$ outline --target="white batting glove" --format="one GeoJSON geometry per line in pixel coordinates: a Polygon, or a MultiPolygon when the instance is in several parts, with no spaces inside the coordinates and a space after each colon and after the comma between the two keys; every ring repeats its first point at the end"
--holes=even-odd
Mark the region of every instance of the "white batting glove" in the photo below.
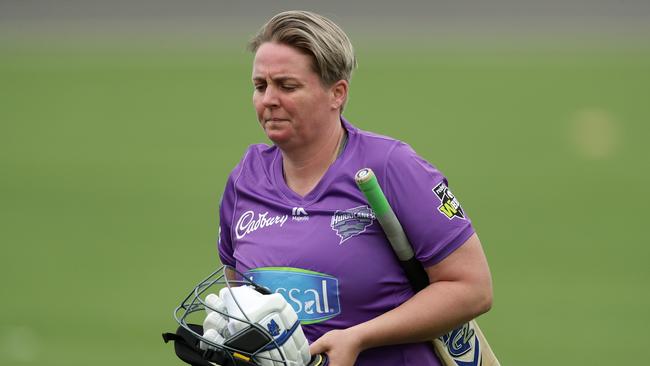
{"type": "MultiPolygon", "coordinates": [[[[228,330],[228,321],[226,317],[218,312],[219,311],[223,313],[227,312],[226,306],[220,298],[220,297],[215,294],[208,294],[205,299],[207,315],[204,321],[203,326],[204,332],[203,337],[217,344],[222,344],[230,334],[228,330]]],[[[213,348],[201,340],[199,347],[204,350],[209,348],[213,348]]]]}
{"type": "MultiPolygon", "coordinates": [[[[298,322],[297,314],[287,302],[282,295],[276,293],[268,295],[263,295],[250,286],[242,286],[238,287],[221,289],[219,296],[225,305],[229,315],[242,319],[248,318],[252,323],[256,323],[269,332],[277,343],[282,343],[279,347],[258,354],[258,361],[264,366],[271,366],[282,365],[282,363],[271,361],[285,359],[288,365],[299,366],[307,365],[311,359],[308,342],[298,322]],[[289,337],[287,333],[297,326],[289,337]],[[242,309],[247,316],[242,315],[242,309]],[[237,304],[241,306],[241,311],[237,304]]],[[[226,327],[231,335],[250,325],[231,318],[226,327]]]]}

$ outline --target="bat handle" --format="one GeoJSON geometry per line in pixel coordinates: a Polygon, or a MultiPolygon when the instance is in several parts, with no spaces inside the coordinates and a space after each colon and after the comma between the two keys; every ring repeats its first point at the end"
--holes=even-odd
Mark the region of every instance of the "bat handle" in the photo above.
{"type": "Polygon", "coordinates": [[[417,292],[423,289],[429,285],[429,280],[428,276],[421,263],[414,257],[413,257],[405,261],[400,261],[400,264],[409,280],[414,291],[417,292]]]}
{"type": "Polygon", "coordinates": [[[400,223],[392,209],[380,186],[374,173],[370,168],[363,168],[356,173],[355,180],[360,189],[366,197],[391,245],[413,289],[417,292],[429,285],[429,278],[421,264],[416,258],[413,250],[400,223]]]}

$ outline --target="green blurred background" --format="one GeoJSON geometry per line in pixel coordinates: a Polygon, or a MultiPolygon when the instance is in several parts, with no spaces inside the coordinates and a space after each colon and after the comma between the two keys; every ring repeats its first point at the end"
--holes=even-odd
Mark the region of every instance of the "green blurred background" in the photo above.
{"type": "Polygon", "coordinates": [[[40,2],[0,2],[0,277],[3,290],[0,315],[0,365],[180,365],[170,345],[163,344],[159,333],[174,329],[172,310],[196,281],[219,264],[216,249],[219,198],[227,175],[250,143],[266,142],[251,108],[250,55],[243,49],[248,38],[271,15],[288,8],[308,8],[332,17],[348,31],[357,50],[360,66],[354,75],[346,117],[361,128],[403,139],[445,173],[481,236],[491,266],[495,289],[494,308],[479,321],[503,365],[602,365],[642,363],[650,303],[648,289],[650,248],[642,231],[650,200],[647,191],[650,123],[650,12],[643,2],[586,1],[516,2],[356,2],[306,3],[174,1],[40,2]]]}

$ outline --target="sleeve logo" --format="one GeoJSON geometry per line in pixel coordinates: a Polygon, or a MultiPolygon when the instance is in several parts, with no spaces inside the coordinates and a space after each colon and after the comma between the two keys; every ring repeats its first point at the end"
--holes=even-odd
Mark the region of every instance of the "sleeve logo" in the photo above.
{"type": "Polygon", "coordinates": [[[437,209],[443,214],[450,220],[454,218],[465,219],[465,215],[463,210],[458,200],[452,193],[443,181],[435,187],[432,190],[436,196],[441,200],[441,204],[437,209]]]}

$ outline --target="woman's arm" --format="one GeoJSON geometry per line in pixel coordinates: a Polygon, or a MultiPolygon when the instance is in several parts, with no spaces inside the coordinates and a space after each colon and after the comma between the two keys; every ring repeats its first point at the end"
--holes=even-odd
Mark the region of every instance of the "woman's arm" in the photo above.
{"type": "Polygon", "coordinates": [[[478,237],[475,233],[465,243],[436,265],[426,268],[430,281],[430,285],[396,308],[371,320],[343,330],[330,331],[312,344],[310,350],[312,354],[326,352],[330,356],[330,366],[352,366],[360,352],[366,349],[394,344],[419,342],[431,340],[449,331],[459,325],[474,318],[490,309],[492,302],[492,287],[490,271],[478,237]]]}

